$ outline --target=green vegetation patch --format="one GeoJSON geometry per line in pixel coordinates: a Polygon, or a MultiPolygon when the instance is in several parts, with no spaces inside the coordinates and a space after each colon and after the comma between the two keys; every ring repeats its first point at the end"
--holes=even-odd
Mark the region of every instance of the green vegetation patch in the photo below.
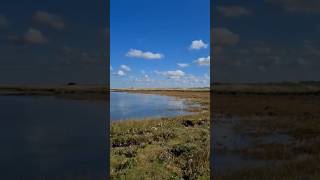
{"type": "Polygon", "coordinates": [[[117,122],[113,122],[111,126],[111,175],[112,179],[189,179],[209,179],[209,159],[210,129],[209,112],[192,115],[167,118],[125,121],[117,122]]]}

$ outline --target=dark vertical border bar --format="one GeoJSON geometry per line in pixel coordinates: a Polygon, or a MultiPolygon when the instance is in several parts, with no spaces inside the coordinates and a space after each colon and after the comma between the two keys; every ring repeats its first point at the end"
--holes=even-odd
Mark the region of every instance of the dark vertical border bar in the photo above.
{"type": "Polygon", "coordinates": [[[213,49],[214,45],[213,32],[214,34],[213,27],[213,12],[214,0],[210,0],[210,133],[210,176],[211,174],[210,179],[213,179],[214,171],[214,147],[213,149],[214,143],[214,135],[213,131],[214,123],[214,113],[213,102],[214,102],[213,98],[214,80],[214,61],[213,55],[214,57],[213,49]]]}
{"type": "Polygon", "coordinates": [[[106,150],[106,175],[107,179],[110,179],[110,0],[106,0],[106,17],[107,15],[106,22],[106,57],[107,81],[106,94],[107,92],[107,105],[106,132],[106,150]]]}

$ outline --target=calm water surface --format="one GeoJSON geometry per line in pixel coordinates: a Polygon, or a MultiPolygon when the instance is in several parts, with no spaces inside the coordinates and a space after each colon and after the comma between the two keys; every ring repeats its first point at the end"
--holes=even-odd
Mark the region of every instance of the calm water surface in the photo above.
{"type": "Polygon", "coordinates": [[[50,179],[54,177],[78,177],[78,178],[102,176],[105,172],[106,166],[106,137],[105,133],[106,117],[106,104],[94,102],[72,100],[50,97],[5,96],[0,96],[0,122],[1,120],[0,135],[1,150],[0,157],[0,179],[50,179]]]}
{"type": "Polygon", "coordinates": [[[111,120],[116,121],[114,120],[134,119],[138,119],[150,117],[164,117],[180,115],[188,114],[187,109],[188,106],[185,101],[176,99],[177,98],[172,97],[157,95],[131,93],[115,92],[111,92],[110,110],[111,116],[111,120]]]}

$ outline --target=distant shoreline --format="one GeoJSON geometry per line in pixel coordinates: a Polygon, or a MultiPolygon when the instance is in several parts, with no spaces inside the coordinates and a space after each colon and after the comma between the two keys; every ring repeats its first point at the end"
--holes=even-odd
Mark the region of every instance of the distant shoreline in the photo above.
{"type": "MultiPolygon", "coordinates": [[[[0,95],[35,96],[73,96],[71,97],[77,96],[93,98],[101,98],[105,100],[109,92],[123,92],[157,94],[169,95],[187,91],[190,92],[206,92],[210,91],[210,87],[200,88],[110,88],[104,85],[0,85],[0,95]]],[[[228,84],[220,83],[216,84],[211,88],[214,95],[224,94],[227,95],[289,95],[320,95],[320,84],[298,83],[282,83],[274,84],[270,83],[260,84],[228,84]]]]}

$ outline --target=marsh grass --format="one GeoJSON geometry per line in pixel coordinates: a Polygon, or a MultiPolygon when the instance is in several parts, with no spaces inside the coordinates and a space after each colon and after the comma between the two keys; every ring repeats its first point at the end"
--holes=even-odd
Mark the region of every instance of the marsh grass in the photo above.
{"type": "MultiPolygon", "coordinates": [[[[210,121],[208,107],[203,107],[196,114],[166,118],[162,118],[138,120],[130,120],[111,123],[111,179],[157,179],[161,180],[170,179],[209,179],[210,169],[209,171],[210,121]]],[[[202,98],[198,96],[197,100],[203,104],[210,99],[202,98]]],[[[186,92],[184,96],[190,100],[191,92],[186,92]]],[[[202,97],[209,97],[209,92],[202,92],[202,97]]],[[[182,94],[178,93],[182,99],[182,94]]],[[[196,99],[193,96],[192,101],[196,99]]]]}

